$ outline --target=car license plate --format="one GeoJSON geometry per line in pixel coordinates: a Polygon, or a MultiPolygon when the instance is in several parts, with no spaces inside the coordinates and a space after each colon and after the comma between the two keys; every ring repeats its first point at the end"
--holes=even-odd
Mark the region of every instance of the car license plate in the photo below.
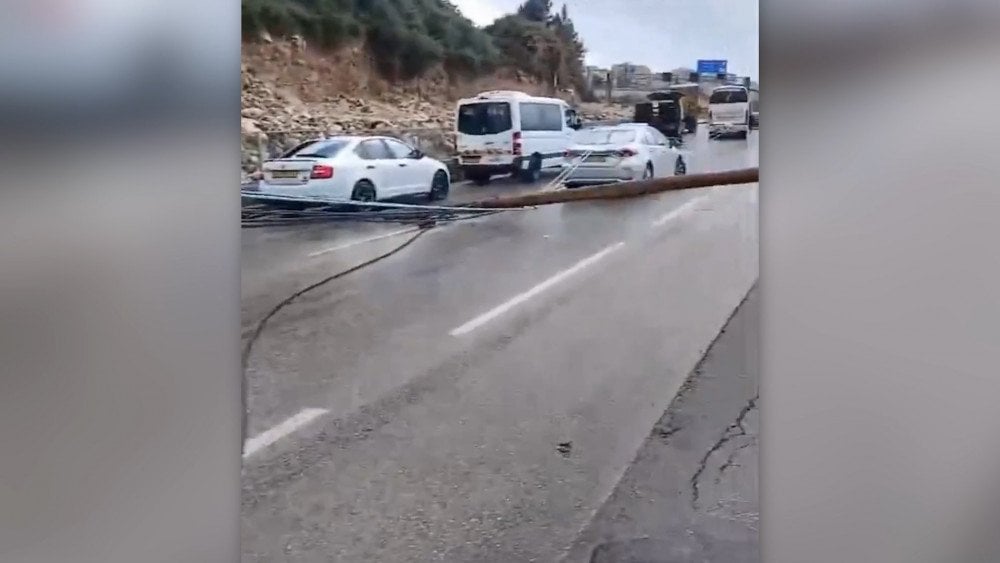
{"type": "Polygon", "coordinates": [[[272,171],[272,177],[278,179],[290,179],[298,177],[298,171],[274,170],[276,171],[272,171]]]}
{"type": "Polygon", "coordinates": [[[469,156],[464,158],[465,162],[475,163],[480,161],[481,157],[479,156],[469,156]]]}
{"type": "Polygon", "coordinates": [[[603,162],[607,159],[603,156],[590,156],[585,160],[588,162],[603,162]]]}

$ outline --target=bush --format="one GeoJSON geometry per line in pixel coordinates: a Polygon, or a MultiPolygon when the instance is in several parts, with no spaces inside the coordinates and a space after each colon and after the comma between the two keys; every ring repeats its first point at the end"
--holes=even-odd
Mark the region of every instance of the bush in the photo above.
{"type": "Polygon", "coordinates": [[[358,38],[360,31],[360,27],[357,21],[348,15],[338,14],[322,14],[318,19],[315,33],[315,37],[321,46],[329,48],[335,48],[341,46],[345,41],[358,38]]]}
{"type": "Polygon", "coordinates": [[[418,33],[410,32],[404,38],[404,43],[399,56],[399,74],[401,78],[413,78],[422,74],[428,69],[444,60],[444,48],[430,37],[418,33]]]}
{"type": "Polygon", "coordinates": [[[323,47],[335,48],[352,39],[365,38],[380,72],[391,78],[412,78],[443,62],[448,70],[479,74],[503,65],[515,67],[547,82],[555,71],[560,73],[560,83],[570,84],[578,82],[580,47],[558,29],[560,18],[545,19],[540,13],[552,5],[547,1],[526,2],[521,8],[534,19],[519,15],[509,15],[499,19],[484,30],[477,27],[446,0],[241,0],[244,37],[253,40],[264,30],[280,35],[299,34],[323,47]],[[573,76],[563,76],[567,67],[573,76]]]}

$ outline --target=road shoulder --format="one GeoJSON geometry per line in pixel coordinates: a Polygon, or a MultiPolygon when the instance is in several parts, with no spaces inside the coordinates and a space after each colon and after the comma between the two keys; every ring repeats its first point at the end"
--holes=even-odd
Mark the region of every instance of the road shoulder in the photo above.
{"type": "Polygon", "coordinates": [[[759,561],[759,517],[757,476],[758,454],[758,299],[756,286],[741,304],[647,438],[634,461],[613,492],[572,546],[565,561],[599,563],[673,563],[711,561],[734,563],[759,561]]]}

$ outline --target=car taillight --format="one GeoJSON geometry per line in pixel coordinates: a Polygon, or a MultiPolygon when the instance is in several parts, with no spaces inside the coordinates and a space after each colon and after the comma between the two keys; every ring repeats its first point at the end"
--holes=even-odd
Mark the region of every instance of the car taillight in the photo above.
{"type": "Polygon", "coordinates": [[[638,154],[635,150],[628,148],[617,151],[617,156],[625,158],[636,156],[638,154]]]}
{"type": "Polygon", "coordinates": [[[334,171],[332,167],[324,165],[314,165],[311,174],[310,179],[328,179],[333,177],[334,171]]]}
{"type": "Polygon", "coordinates": [[[579,156],[579,153],[576,152],[571,150],[566,150],[564,153],[564,158],[569,159],[579,156]]]}
{"type": "Polygon", "coordinates": [[[512,144],[512,149],[513,155],[519,156],[522,155],[522,151],[521,132],[518,131],[513,133],[512,144]]]}

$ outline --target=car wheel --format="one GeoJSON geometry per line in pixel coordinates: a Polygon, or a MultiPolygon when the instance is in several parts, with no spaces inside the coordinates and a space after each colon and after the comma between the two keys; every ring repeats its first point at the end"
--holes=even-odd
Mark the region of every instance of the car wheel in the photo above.
{"type": "Polygon", "coordinates": [[[541,166],[542,164],[541,157],[537,154],[533,154],[529,160],[528,168],[520,170],[520,178],[523,183],[534,183],[538,181],[540,177],[541,166]]]}
{"type": "Polygon", "coordinates": [[[363,202],[372,202],[376,201],[377,197],[375,186],[369,180],[359,180],[355,185],[352,191],[351,199],[354,201],[363,202]]]}
{"type": "Polygon", "coordinates": [[[430,190],[428,194],[428,199],[431,201],[437,201],[444,200],[448,195],[450,186],[449,183],[449,178],[446,172],[442,170],[439,170],[434,173],[430,190]]]}
{"type": "Polygon", "coordinates": [[[654,175],[654,171],[652,163],[647,163],[642,178],[644,180],[652,179],[654,175]]]}
{"type": "Polygon", "coordinates": [[[678,156],[675,162],[675,166],[674,173],[677,176],[686,175],[686,164],[681,156],[678,156]]]}

